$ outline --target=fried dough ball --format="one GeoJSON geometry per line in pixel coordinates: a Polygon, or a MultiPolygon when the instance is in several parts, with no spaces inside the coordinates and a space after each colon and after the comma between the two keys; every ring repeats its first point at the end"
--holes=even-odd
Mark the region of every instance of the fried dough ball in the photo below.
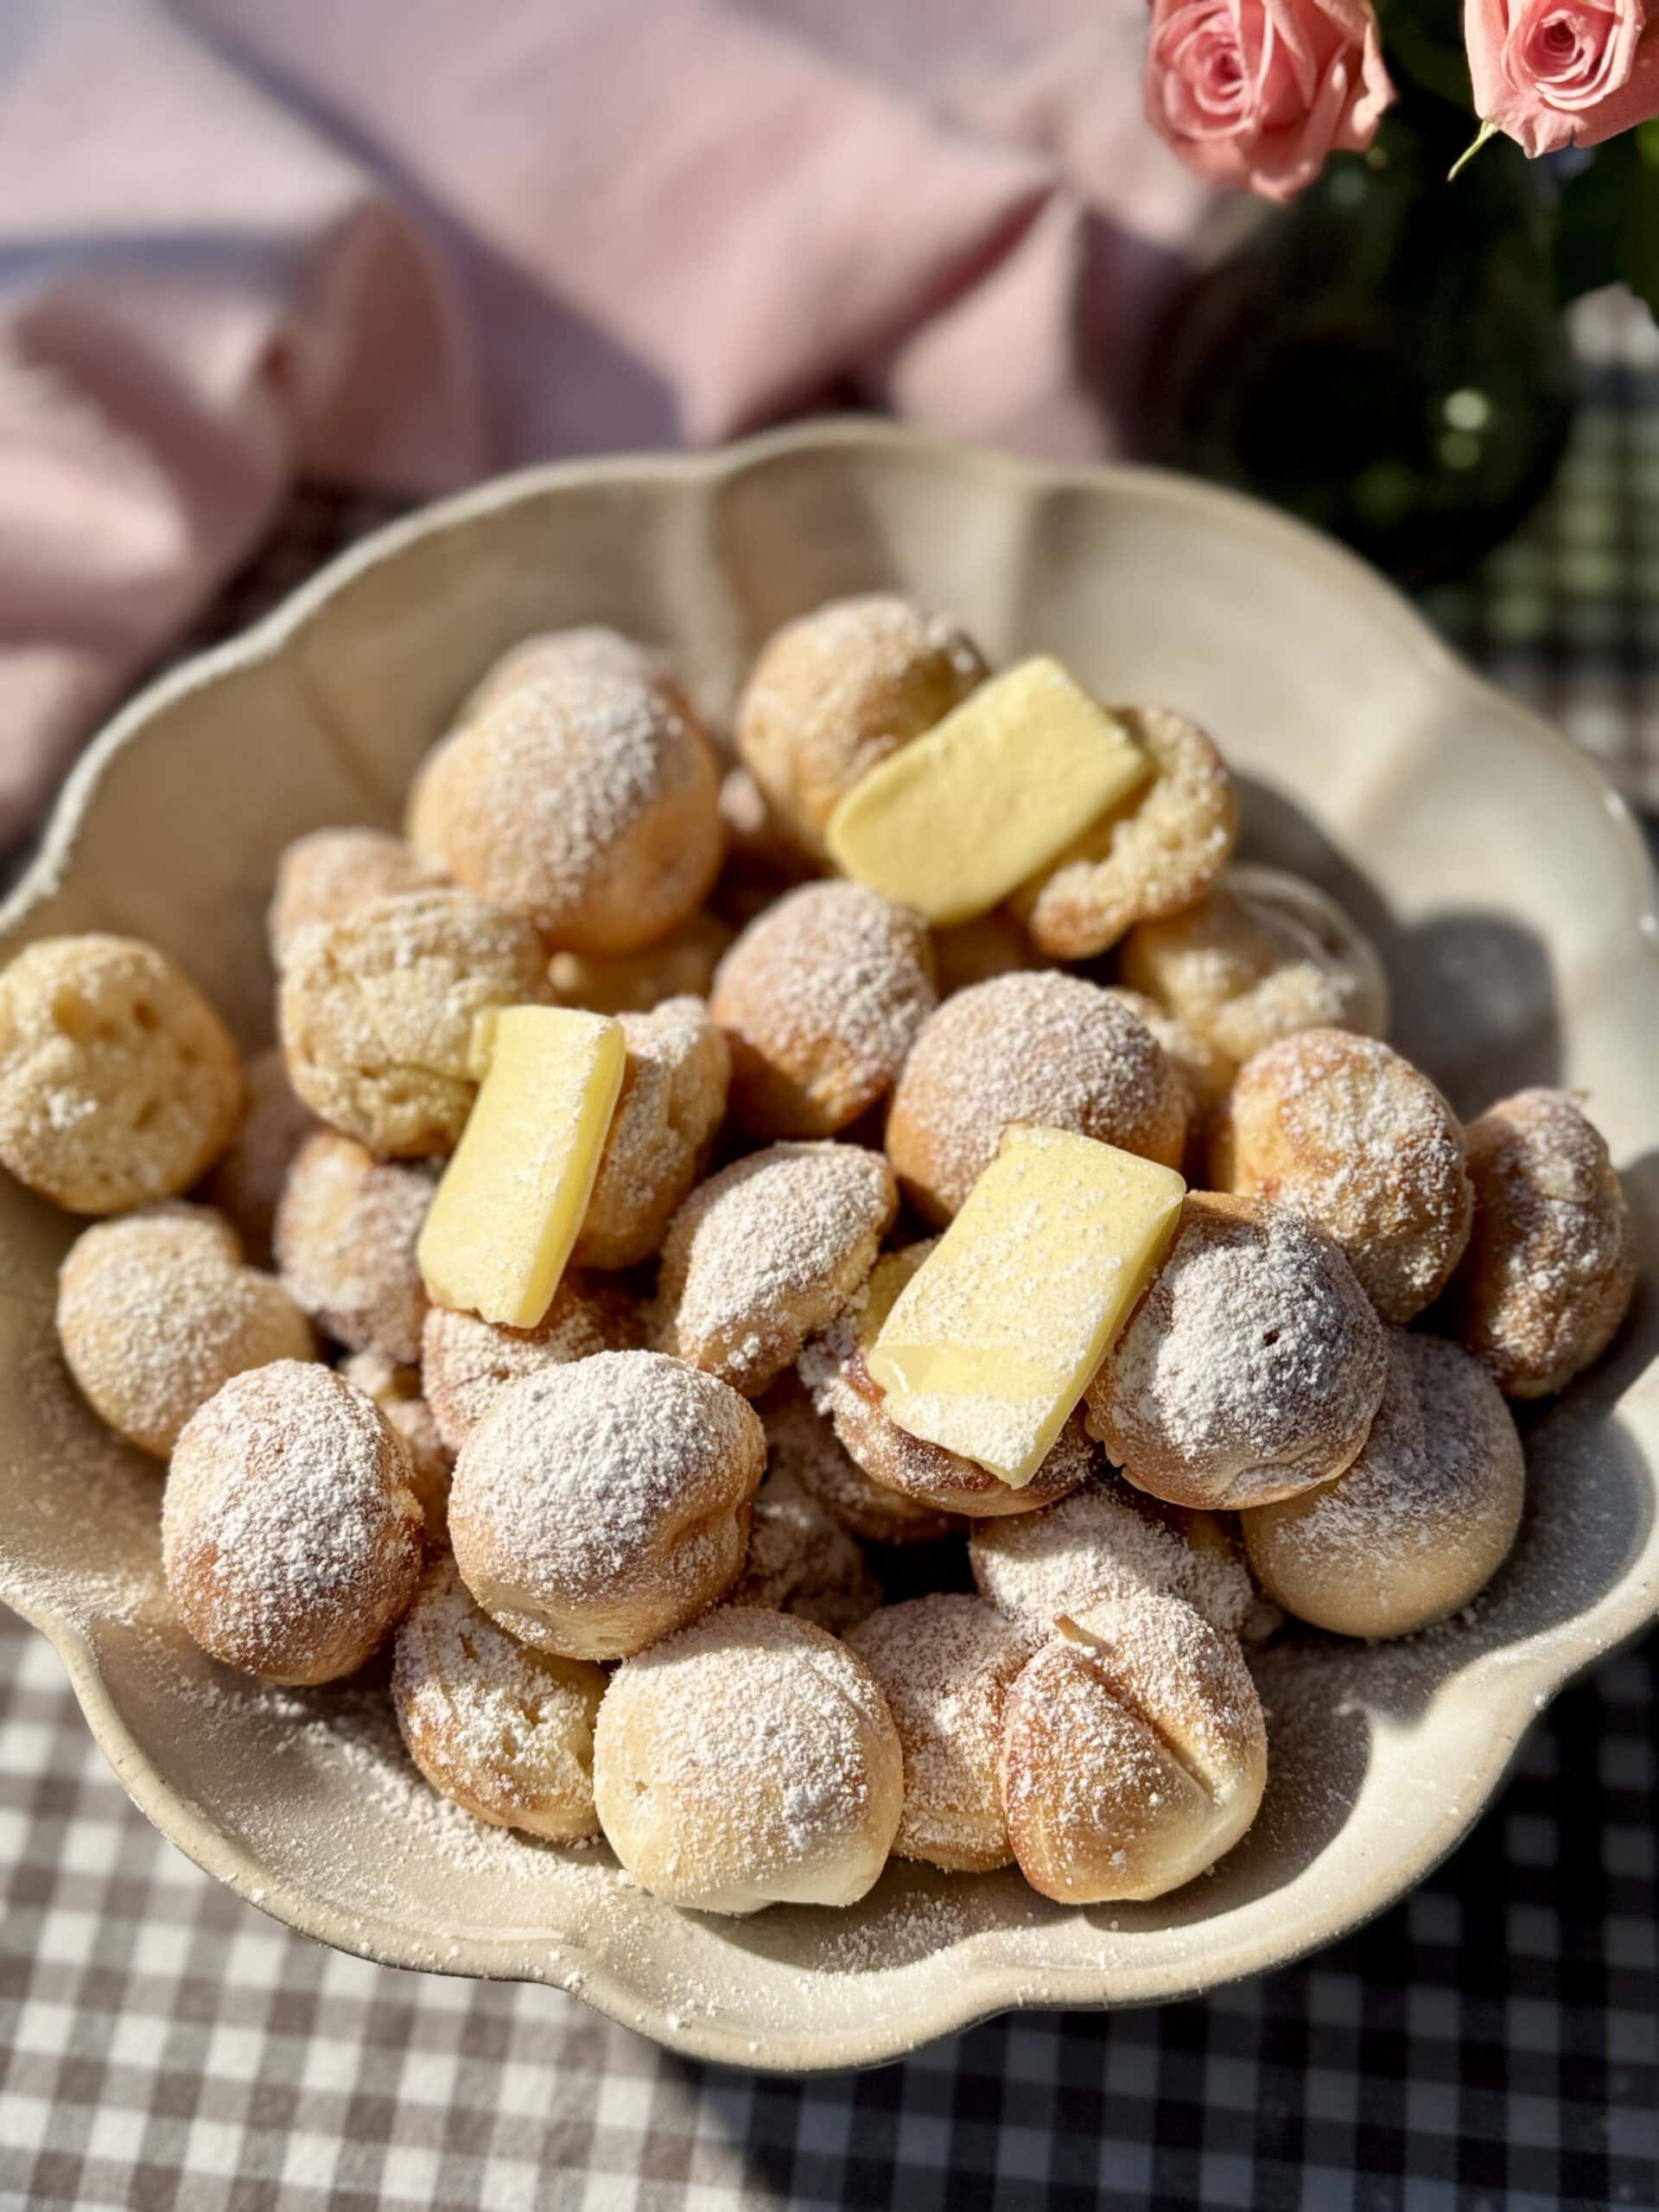
{"type": "Polygon", "coordinates": [[[28,946],[0,972],[0,1162],[23,1185],[73,1213],[102,1214],[176,1196],[200,1178],[228,1143],[242,1109],[245,1090],[239,1058],[229,1032],[196,987],[159,949],[137,939],[93,934],[41,939],[28,946]]]}
{"type": "Polygon", "coordinates": [[[902,1754],[893,1719],[867,1666],[842,1643],[804,1621],[775,1612],[725,1607],[626,1662],[611,1680],[595,1729],[594,1792],[603,1831],[624,1868],[642,1888],[682,1908],[741,1915],[778,1902],[842,1906],[855,1903],[878,1879],[899,1827],[904,1796],[902,1754]]]}
{"type": "Polygon", "coordinates": [[[898,1205],[892,1176],[882,1157],[853,1144],[780,1143],[735,1162],[695,1189],[677,1211],[664,1238],[658,1288],[658,1344],[667,1351],[755,1396],[794,1362],[807,1338],[827,1326],[867,1277],[898,1205]]]}
{"type": "Polygon", "coordinates": [[[614,1015],[647,1013],[668,1000],[687,995],[706,999],[712,987],[717,963],[733,940],[733,931],[711,913],[699,910],[668,938],[639,951],[607,959],[565,950],[553,953],[548,970],[554,1003],[614,1015]]]}
{"type": "Polygon", "coordinates": [[[550,1366],[569,1363],[602,1352],[641,1349],[646,1335],[644,1317],[635,1301],[619,1287],[568,1271],[561,1281],[541,1322],[528,1330],[491,1322],[469,1313],[433,1306],[424,1319],[421,1357],[422,1384],[442,1440],[451,1452],[457,1452],[501,1391],[509,1384],[550,1366]]]}
{"type": "Polygon", "coordinates": [[[1375,949],[1342,908],[1316,886],[1274,868],[1232,867],[1205,899],[1179,915],[1141,923],[1129,933],[1122,951],[1123,981],[1157,1001],[1236,1067],[1281,1037],[1314,1027],[1340,1028],[1381,1038],[1389,1027],[1389,991],[1385,971],[1375,949]]]}
{"type": "Polygon", "coordinates": [[[245,1068],[247,1104],[226,1148],[200,1187],[200,1197],[228,1217],[253,1262],[263,1266],[270,1264],[275,1215],[294,1158],[304,1141],[320,1127],[315,1117],[294,1093],[280,1048],[272,1047],[249,1061],[245,1068]]]}
{"type": "Polygon", "coordinates": [[[353,1351],[377,1351],[395,1365],[411,1366],[419,1362],[428,1300],[416,1255],[417,1243],[436,1187],[431,1175],[422,1168],[380,1160],[350,1138],[326,1129],[308,1137],[294,1160],[278,1209],[273,1234],[279,1274],[289,1294],[328,1335],[353,1351]]]}
{"type": "Polygon", "coordinates": [[[848,1634],[848,1645],[866,1663],[883,1694],[897,1728],[904,1758],[905,1806],[893,1849],[896,1854],[954,1872],[980,1872],[1007,1865],[1013,1856],[995,1775],[1007,1697],[1014,1680],[1033,1652],[1031,1636],[972,1596],[936,1593],[883,1608],[848,1634]]]}
{"type": "Polygon", "coordinates": [[[830,1424],[817,1412],[804,1386],[792,1370],[778,1378],[756,1403],[767,1435],[770,1466],[785,1475],[853,1535],[866,1541],[899,1546],[934,1541],[966,1526],[957,1516],[925,1506],[904,1493],[873,1481],[849,1454],[830,1424]]]}
{"type": "Polygon", "coordinates": [[[621,1658],[671,1632],[721,1599],[742,1573],[749,1532],[750,1502],[765,1471],[766,1445],[760,1421],[741,1396],[714,1377],[650,1351],[620,1351],[545,1368],[504,1389],[461,1446],[450,1497],[449,1530],[458,1567],[474,1598],[506,1630],[538,1648],[573,1658],[621,1658]]]}
{"type": "Polygon", "coordinates": [[[1178,1078],[1147,1026],[1109,992],[1079,977],[1053,971],[1011,973],[969,988],[945,1001],[925,1022],[907,1060],[893,1096],[886,1134],[888,1157],[907,1200],[931,1226],[942,1227],[953,1217],[995,1153],[1006,1128],[1024,1122],[1085,1135],[1173,1166],[1181,1159],[1185,1131],[1185,1101],[1178,1078]]]}
{"type": "Polygon", "coordinates": [[[243,1264],[239,1245],[227,1222],[204,1208],[175,1203],[92,1225],[83,1231],[63,1261],[59,1280],[57,1326],[64,1357],[82,1394],[101,1419],[138,1448],[165,1460],[188,1421],[233,1376],[277,1360],[310,1360],[316,1351],[308,1322],[275,1278],[243,1264]]]}
{"type": "Polygon", "coordinates": [[[1336,1242],[1285,1206],[1209,1193],[1189,1193],[1168,1255],[1086,1391],[1088,1428],[1135,1485],[1173,1504],[1214,1510],[1241,1508],[1292,1495],[1342,1472],[1361,1450],[1382,1394],[1387,1366],[1386,1331],[1336,1242]]]}
{"type": "Polygon", "coordinates": [[[605,625],[587,625],[531,634],[505,652],[489,667],[463,700],[453,726],[456,732],[483,719],[509,697],[546,675],[587,670],[648,683],[660,679],[666,672],[660,655],[605,625]]]}
{"type": "Polygon", "coordinates": [[[283,1684],[316,1684],[353,1672],[376,1651],[414,1599],[424,1553],[423,1517],[402,1446],[376,1405],[323,1365],[280,1361],[232,1377],[188,1422],[173,1452],[162,1503],[162,1557],[169,1592],[183,1627],[203,1649],[226,1663],[283,1684]]]}
{"type": "MultiPolygon", "coordinates": [[[[769,1467],[752,1504],[749,1548],[744,1569],[728,1601],[734,1605],[778,1611],[804,1619],[841,1636],[875,1611],[882,1603],[882,1592],[853,1535],[781,1464],[772,1464],[771,1432],[768,1427],[769,1467]]],[[[757,1408],[766,1427],[765,1406],[757,1408]]]]}
{"type": "Polygon", "coordinates": [[[944,620],[898,595],[873,594],[831,602],[778,630],[760,652],[738,703],[734,735],[741,759],[804,853],[822,863],[827,856],[823,829],[840,800],[871,770],[938,722],[985,677],[986,664],[971,640],[944,620]]]}
{"type": "Polygon", "coordinates": [[[899,1296],[938,1241],[931,1239],[880,1256],[865,1287],[826,1332],[804,1347],[797,1368],[817,1409],[859,1468],[874,1481],[941,1514],[974,1518],[1030,1514],[1065,1495],[1086,1479],[1096,1459],[1079,1412],[1070,1417],[1039,1469],[1024,1487],[1013,1487],[975,1462],[902,1428],[885,1410],[885,1394],[868,1370],[868,1354],[899,1296]]]}
{"type": "Polygon", "coordinates": [[[627,1052],[622,1084],[585,1216],[572,1251],[573,1264],[601,1269],[623,1269],[645,1261],[658,1250],[672,1214],[705,1170],[726,1109],[731,1060],[726,1039],[699,998],[683,996],[667,1001],[651,1013],[620,1014],[627,1052]]]}
{"type": "Polygon", "coordinates": [[[1402,1324],[1427,1307],[1445,1287],[1468,1243],[1474,1205],[1460,1125],[1434,1084],[1401,1056],[1376,1040],[1333,1029],[1313,1029],[1281,1039],[1246,1063],[1217,1117],[1210,1143],[1212,1180],[1219,1190],[1277,1201],[1314,1222],[1340,1243],[1359,1281],[1384,1319],[1402,1324]]]}
{"type": "Polygon", "coordinates": [[[268,933],[273,963],[280,972],[289,944],[299,930],[334,921],[374,900],[442,887],[448,880],[442,867],[391,832],[360,827],[319,830],[299,838],[285,848],[278,861],[275,892],[268,914],[268,933]]]}
{"type": "Polygon", "coordinates": [[[1251,1643],[1263,1641],[1283,1618],[1262,1600],[1251,1580],[1236,1523],[1231,1517],[1166,1505],[1102,1468],[1086,1484],[1035,1514],[976,1523],[969,1537],[970,1567],[981,1596],[997,1611],[1048,1632],[1056,1620],[1097,1593],[1148,1587],[1182,1598],[1215,1627],[1251,1643]]]}
{"type": "Polygon", "coordinates": [[[529,925],[464,890],[435,890],[368,903],[330,924],[302,931],[289,941],[279,999],[280,1035],[296,1093],[322,1119],[383,1157],[447,1154],[459,1140],[477,1090],[470,1054],[474,1020],[486,1009],[547,1001],[550,995],[543,950],[529,925]]]}
{"type": "Polygon", "coordinates": [[[722,845],[714,756],[686,697],[658,657],[613,632],[589,630],[539,640],[532,671],[441,744],[422,772],[410,802],[410,834],[416,847],[439,859],[460,883],[532,925],[551,948],[606,958],[632,953],[671,933],[702,904],[720,867],[722,845]]]}
{"type": "Polygon", "coordinates": [[[429,1543],[435,1549],[447,1541],[447,1511],[454,1459],[439,1434],[430,1408],[422,1394],[418,1369],[394,1363],[375,1351],[354,1352],[340,1363],[336,1372],[373,1401],[402,1441],[409,1460],[410,1481],[423,1510],[429,1543]]]}
{"type": "Polygon", "coordinates": [[[435,1789],[481,1821],[563,1842],[591,1836],[599,1829],[593,1789],[594,1730],[607,1679],[598,1665],[535,1650],[508,1636],[473,1599],[450,1558],[435,1564],[397,1634],[391,1695],[400,1732],[414,1762],[435,1789]]]}
{"type": "Polygon", "coordinates": [[[1329,1484],[1241,1516],[1251,1565],[1264,1589],[1292,1614],[1336,1633],[1370,1639],[1403,1635],[1459,1611],[1483,1588],[1508,1555],[1519,1529],[1526,1472],[1521,1441],[1502,1395],[1484,1366],[1458,1346],[1423,1333],[1393,1332],[1387,1389],[1364,1449],[1346,1472],[1329,1484]]]}
{"type": "Polygon", "coordinates": [[[1476,1198],[1471,1240],[1451,1287],[1451,1322],[1463,1345],[1483,1361],[1508,1396],[1523,1400],[1553,1395],[1600,1357],[1619,1329],[1633,1294],[1637,1268],[1634,1228],[1605,1142],[1573,1097],[1560,1091],[1533,1088],[1501,1101],[1465,1129],[1468,1165],[1476,1198]]]}
{"type": "Polygon", "coordinates": [[[757,1137],[823,1137],[846,1128],[889,1093],[936,999],[932,952],[926,926],[912,911],[854,882],[823,881],[793,890],[751,924],[721,962],[709,1013],[728,1037],[732,1052],[732,1108],[742,1126],[757,1137]]]}
{"type": "Polygon", "coordinates": [[[1027,1879],[1042,1894],[1070,1905],[1157,1897],[1189,1882],[1230,1851],[1252,1824],[1266,1786],[1268,1741],[1260,1703],[1236,1639],[1218,1631],[1179,1597],[1141,1590],[1097,1596],[1062,1618],[1052,1639],[1027,1663],[1007,1694],[999,1764],[999,1783],[1013,1851],[1027,1879]]]}
{"type": "Polygon", "coordinates": [[[1200,898],[1224,868],[1237,840],[1238,812],[1236,790],[1219,753],[1205,732],[1179,715],[1158,707],[1114,709],[1153,763],[1154,776],[1090,830],[1041,878],[1016,893],[1011,904],[1039,950],[1062,958],[1090,958],[1108,950],[1135,923],[1179,912],[1200,898]]]}

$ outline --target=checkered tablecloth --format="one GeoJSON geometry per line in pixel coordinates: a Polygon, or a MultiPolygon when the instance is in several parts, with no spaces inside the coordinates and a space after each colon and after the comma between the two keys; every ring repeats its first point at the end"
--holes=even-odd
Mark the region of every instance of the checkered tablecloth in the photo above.
{"type": "Polygon", "coordinates": [[[1428,595],[1425,611],[1497,683],[1527,700],[1582,744],[1635,805],[1659,815],[1659,334],[1644,312],[1605,296],[1586,302],[1575,324],[1586,391],[1566,461],[1552,494],[1517,535],[1487,560],[1471,582],[1428,595]]]}
{"type": "MultiPolygon", "coordinates": [[[[236,1902],[150,1830],[103,1764],[48,1648],[9,1617],[0,1624],[0,2206],[282,2209],[400,2206],[703,2212],[788,2205],[1028,2212],[1154,2206],[1172,2212],[1528,2212],[1659,2206],[1659,1918],[1656,1918],[1656,1642],[1614,1661],[1543,1716],[1501,1802],[1450,1862],[1384,1919],[1304,1966],[1160,2012],[1009,2018],[940,2043],[899,2066],[798,2083],[709,2069],[669,2056],[552,1990],[419,1977],[321,1949],[236,1902]]],[[[1565,724],[1639,800],[1659,802],[1659,353],[1638,325],[1592,330],[1592,389],[1560,486],[1544,512],[1469,585],[1436,594],[1430,612],[1501,680],[1565,724]]],[[[381,511],[313,493],[297,501],[278,540],[226,594],[196,643],[238,629],[381,511]]]]}

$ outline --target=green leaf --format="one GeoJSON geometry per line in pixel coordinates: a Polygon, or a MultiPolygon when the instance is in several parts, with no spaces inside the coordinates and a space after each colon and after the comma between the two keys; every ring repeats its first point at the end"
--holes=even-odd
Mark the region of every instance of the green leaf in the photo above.
{"type": "MultiPolygon", "coordinates": [[[[1554,254],[1558,288],[1564,304],[1588,291],[1629,276],[1634,289],[1642,289],[1630,272],[1639,190],[1637,133],[1609,140],[1592,151],[1582,168],[1561,182],[1555,231],[1554,254]]],[[[1657,237],[1644,250],[1650,257],[1659,246],[1657,237]]]]}

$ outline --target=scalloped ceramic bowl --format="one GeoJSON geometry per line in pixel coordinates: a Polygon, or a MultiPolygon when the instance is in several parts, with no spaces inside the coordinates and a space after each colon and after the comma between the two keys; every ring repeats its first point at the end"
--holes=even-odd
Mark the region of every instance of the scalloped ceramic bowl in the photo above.
{"type": "Polygon", "coordinates": [[[875,428],[837,425],[768,438],[708,459],[623,461],[531,471],[423,512],[353,549],[247,637],[164,678],[105,731],[69,784],[40,861],[0,918],[0,957],[45,933],[104,927],[154,938],[190,968],[252,1045],[270,1020],[261,912],[279,847],[318,824],[396,818],[410,769],[491,658],[531,630],[599,619],[664,643],[718,720],[755,645],[781,620],[838,593],[895,584],[959,615],[994,657],[1051,649],[1108,697],[1167,701],[1215,729],[1245,782],[1248,849],[1320,877],[1376,931],[1394,972],[1401,1041],[1467,1110],[1529,1079],[1582,1086],[1630,1179],[1649,1285],[1611,1358],[1557,1404],[1526,1416],[1531,1503],[1514,1558],[1467,1618],[1402,1644],[1362,1648],[1299,1634],[1262,1658],[1273,1777],[1259,1822],[1213,1875],[1157,1904],[1069,1911],[1037,1897],[1012,1873],[952,1880],[897,1863],[851,1913],[778,1908],[746,1921],[677,1914],[626,1884],[602,1847],[569,1853],[480,1827],[426,1793],[402,1758],[377,1689],[276,1693],[213,1666],[174,1626],[158,1570],[158,1472],[116,1445],[78,1405],[53,1348],[53,1274],[74,1224],[10,1183],[0,1183],[0,1591],[54,1641],[101,1745],[139,1806],[190,1858],[286,1923],[323,1941],[406,1967],[554,1982],[667,2044],[741,2064],[797,2069],[879,2061],[1008,2006],[1093,2006],[1182,1997],[1306,1954],[1399,1897],[1455,1843],[1492,1797],[1533,1715],[1562,1684],[1659,1611],[1659,1393],[1649,1369],[1659,1313],[1659,930],[1642,841],[1622,807],[1567,744],[1455,663],[1402,600],[1344,552],[1266,510],[1191,482],[1135,471],[1050,472],[875,428]]]}

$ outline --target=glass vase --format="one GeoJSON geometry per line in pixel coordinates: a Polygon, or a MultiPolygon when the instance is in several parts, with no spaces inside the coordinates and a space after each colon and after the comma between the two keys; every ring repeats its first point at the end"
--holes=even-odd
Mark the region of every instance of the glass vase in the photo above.
{"type": "Polygon", "coordinates": [[[1416,93],[1389,113],[1369,154],[1332,157],[1317,183],[1192,285],[1178,304],[1154,350],[1141,408],[1151,458],[1255,493],[1344,538],[1403,582],[1417,586],[1459,571],[1512,530],[1548,486],[1563,451],[1574,399],[1573,365],[1548,257],[1547,181],[1507,139],[1489,142],[1453,181],[1447,173],[1472,136],[1468,111],[1416,93]]]}

